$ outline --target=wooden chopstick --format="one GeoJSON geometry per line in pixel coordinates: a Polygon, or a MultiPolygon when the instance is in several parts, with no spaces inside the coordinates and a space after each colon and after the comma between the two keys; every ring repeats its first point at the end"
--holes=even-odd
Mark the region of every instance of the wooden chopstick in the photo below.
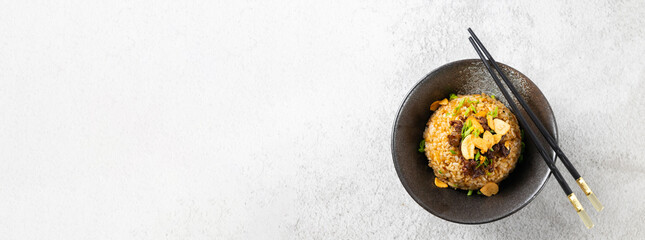
{"type": "MultiPolygon", "coordinates": [[[[477,53],[491,75],[497,85],[513,110],[528,134],[537,147],[538,151],[565,193],[583,222],[587,228],[593,227],[593,223],[573,192],[564,179],[562,175],[555,165],[550,159],[544,147],[538,139],[536,135],[529,126],[527,121],[520,113],[518,108],[507,91],[504,88],[500,80],[498,79],[489,62],[482,53],[477,43],[470,36],[469,40],[475,49],[477,53]]],[[[504,73],[500,71],[498,74],[503,75],[504,73]]],[[[473,31],[469,29],[469,33],[473,31]]]]}
{"type": "Polygon", "coordinates": [[[564,165],[578,184],[597,211],[602,211],[604,208],[596,196],[572,164],[551,135],[530,108],[526,102],[503,72],[497,63],[478,38],[472,29],[468,28],[469,33],[483,52],[497,72],[499,72],[501,77],[518,101],[523,107],[542,135],[547,141],[550,146],[556,153],[556,154],[561,160],[564,165]]]}

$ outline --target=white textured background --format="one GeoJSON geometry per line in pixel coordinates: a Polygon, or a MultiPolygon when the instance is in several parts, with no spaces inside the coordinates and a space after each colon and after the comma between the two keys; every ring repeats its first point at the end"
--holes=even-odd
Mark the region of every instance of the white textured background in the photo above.
{"type": "Polygon", "coordinates": [[[0,2],[0,239],[475,239],[573,239],[643,239],[644,225],[645,71],[645,1],[541,1],[534,3],[515,1],[410,1],[358,3],[346,1],[239,1],[218,2],[170,1],[104,2],[84,1],[0,2]],[[581,199],[597,226],[587,231],[553,179],[530,205],[508,218],[486,225],[468,226],[445,222],[424,211],[407,194],[396,176],[390,153],[391,129],[396,112],[407,91],[430,70],[450,61],[477,57],[467,39],[466,27],[473,27],[497,59],[529,75],[550,101],[559,124],[561,144],[607,208],[597,214],[585,198],[581,199]]]}

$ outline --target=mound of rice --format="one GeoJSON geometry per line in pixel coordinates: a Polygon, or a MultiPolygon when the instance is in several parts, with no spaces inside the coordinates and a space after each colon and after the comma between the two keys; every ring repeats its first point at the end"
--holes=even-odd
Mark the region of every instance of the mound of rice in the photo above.
{"type": "Polygon", "coordinates": [[[429,161],[429,165],[434,171],[436,177],[451,187],[466,190],[477,190],[489,182],[498,183],[507,177],[514,169],[521,152],[521,133],[516,117],[499,101],[484,94],[479,95],[460,95],[437,109],[430,118],[424,131],[425,147],[425,154],[429,161]],[[506,148],[504,154],[488,151],[489,161],[484,166],[474,159],[470,160],[465,159],[459,146],[450,143],[449,135],[455,131],[454,123],[458,121],[463,122],[467,116],[474,115],[476,111],[480,117],[483,113],[493,113],[497,106],[497,118],[504,121],[510,125],[510,129],[497,145],[497,149],[506,148]],[[473,164],[479,165],[476,169],[473,164]]]}

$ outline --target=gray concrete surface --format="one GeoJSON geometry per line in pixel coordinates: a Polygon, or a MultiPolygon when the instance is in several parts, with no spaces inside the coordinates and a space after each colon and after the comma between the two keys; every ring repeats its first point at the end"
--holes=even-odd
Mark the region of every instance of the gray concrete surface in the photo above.
{"type": "Polygon", "coordinates": [[[554,1],[388,1],[370,2],[334,1],[170,1],[91,3],[83,0],[57,3],[4,2],[0,4],[0,192],[0,235],[2,239],[643,239],[645,165],[642,152],[645,147],[645,65],[645,1],[554,1]],[[550,101],[558,121],[561,144],[607,208],[601,213],[594,212],[586,199],[581,199],[597,226],[587,231],[553,179],[530,205],[508,218],[490,224],[471,226],[448,223],[424,211],[405,192],[394,171],[390,151],[390,134],[396,111],[408,90],[429,71],[449,61],[477,57],[467,40],[466,27],[473,27],[497,59],[525,73],[539,86],[550,101]]]}

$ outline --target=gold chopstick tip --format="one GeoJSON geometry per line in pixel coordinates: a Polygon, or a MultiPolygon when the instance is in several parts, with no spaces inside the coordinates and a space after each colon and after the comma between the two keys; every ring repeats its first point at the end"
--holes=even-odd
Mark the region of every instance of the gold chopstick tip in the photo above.
{"type": "Polygon", "coordinates": [[[603,211],[604,207],[600,202],[593,192],[591,190],[582,177],[581,177],[576,180],[576,181],[594,207],[598,212],[603,211]]]}
{"type": "Polygon", "coordinates": [[[581,219],[586,227],[589,229],[593,227],[594,225],[591,219],[582,206],[577,198],[574,193],[571,193],[568,197],[573,206],[581,219]]]}
{"type": "Polygon", "coordinates": [[[604,207],[600,202],[594,193],[592,192],[591,194],[587,195],[588,198],[592,204],[595,209],[599,212],[603,210],[604,208],[604,207]]]}
{"type": "Polygon", "coordinates": [[[589,229],[593,228],[594,226],[594,225],[590,217],[586,212],[587,211],[581,210],[583,211],[578,212],[578,214],[586,227],[589,229]]]}

